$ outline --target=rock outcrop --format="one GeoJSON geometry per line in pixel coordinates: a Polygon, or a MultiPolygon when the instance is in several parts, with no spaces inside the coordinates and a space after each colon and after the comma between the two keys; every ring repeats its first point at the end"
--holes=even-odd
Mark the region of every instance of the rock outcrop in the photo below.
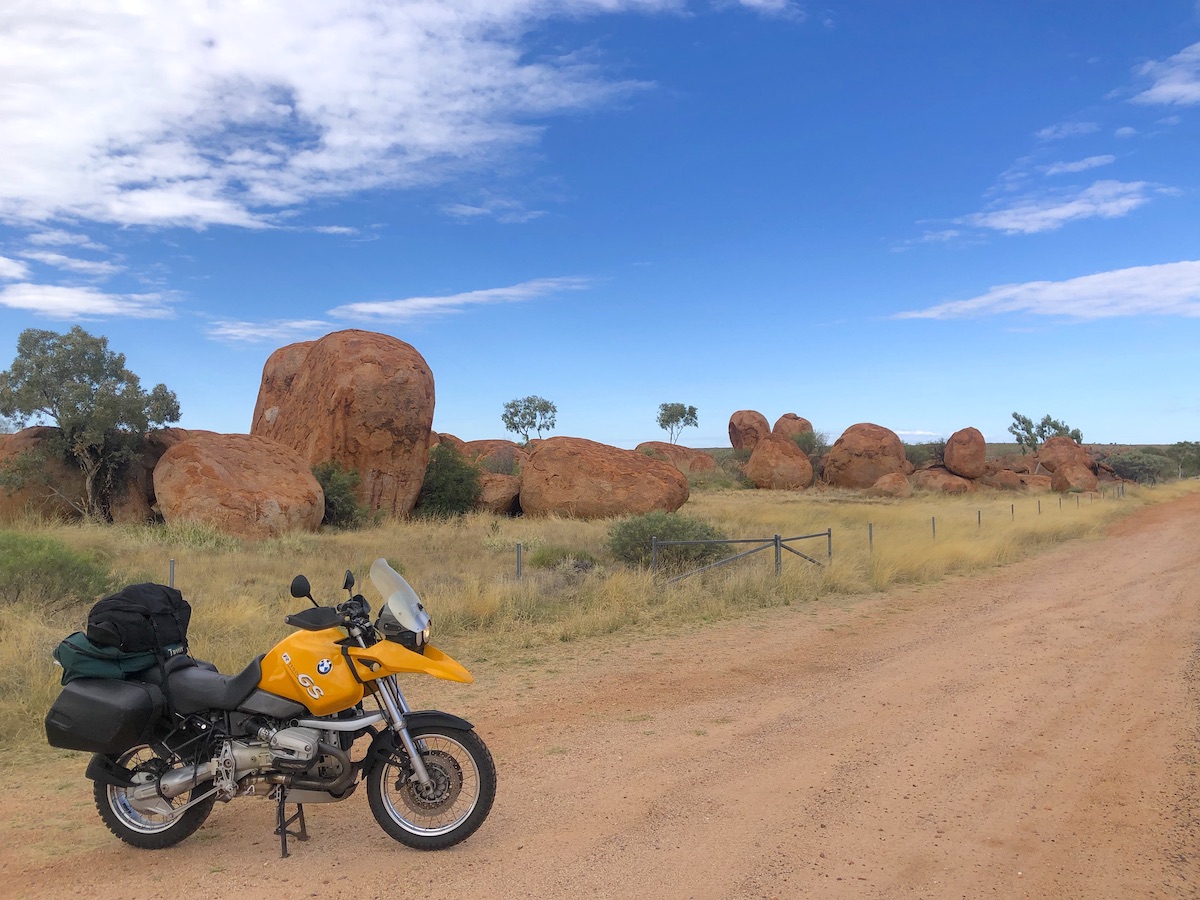
{"type": "Polygon", "coordinates": [[[771,435],[758,442],[743,469],[744,475],[759,489],[793,490],[807,488],[813,481],[813,468],[808,458],[788,436],[771,435]]]}
{"type": "Polygon", "coordinates": [[[636,446],[635,451],[670,463],[685,474],[702,474],[715,471],[718,467],[715,459],[711,454],[674,444],[657,441],[647,441],[636,446]]]}
{"type": "Polygon", "coordinates": [[[1071,492],[1075,491],[1092,492],[1098,489],[1098,480],[1096,475],[1090,467],[1076,462],[1066,462],[1057,465],[1051,477],[1051,486],[1054,491],[1063,492],[1071,492]]]}
{"type": "Polygon", "coordinates": [[[212,525],[225,533],[255,539],[275,537],[294,530],[317,531],[324,515],[324,494],[312,474],[309,463],[294,450],[260,435],[200,434],[177,443],[164,453],[153,473],[154,488],[162,516],[168,524],[190,521],[212,525]]]}
{"type": "Polygon", "coordinates": [[[522,473],[519,503],[526,515],[559,515],[590,519],[651,512],[656,510],[675,511],[685,503],[689,495],[688,479],[673,465],[632,450],[625,450],[579,438],[553,437],[535,443],[522,473]]]}
{"type": "Polygon", "coordinates": [[[728,429],[731,446],[736,450],[752,450],[756,444],[770,433],[770,426],[766,419],[761,413],[751,410],[740,410],[733,413],[730,418],[728,429]]]}
{"type": "Polygon", "coordinates": [[[827,483],[838,487],[864,489],[872,487],[881,476],[894,473],[909,474],[911,466],[907,461],[903,445],[898,436],[887,428],[870,423],[859,423],[848,428],[829,450],[824,459],[823,477],[827,483]]]}
{"type": "Polygon", "coordinates": [[[494,473],[484,471],[480,477],[481,494],[476,508],[500,515],[517,515],[521,510],[518,499],[521,487],[521,478],[515,475],[494,473]]]}
{"type": "Polygon", "coordinates": [[[911,483],[903,474],[897,472],[881,476],[871,487],[868,492],[872,495],[904,499],[912,496],[913,491],[911,483]]]}
{"type": "Polygon", "coordinates": [[[975,427],[967,427],[956,432],[947,440],[944,452],[944,465],[952,473],[963,478],[976,479],[984,474],[986,458],[986,444],[983,434],[975,427]]]}
{"type": "Polygon", "coordinates": [[[1012,470],[1002,469],[981,475],[977,480],[978,484],[996,490],[1020,491],[1025,490],[1026,486],[1022,480],[1022,476],[1012,470]]]}
{"type": "Polygon", "coordinates": [[[946,468],[937,466],[918,470],[910,477],[914,487],[924,490],[940,492],[950,494],[969,493],[977,490],[975,483],[969,479],[958,476],[946,468]]]}
{"type": "Polygon", "coordinates": [[[465,458],[489,472],[511,475],[517,474],[528,460],[528,453],[519,445],[514,442],[502,439],[491,439],[466,442],[459,448],[465,458]]]}
{"type": "Polygon", "coordinates": [[[1061,436],[1048,438],[1039,448],[1037,456],[1041,467],[1047,472],[1053,474],[1061,465],[1070,464],[1081,465],[1094,470],[1094,462],[1090,453],[1069,437],[1061,436]]]}
{"type": "Polygon", "coordinates": [[[433,377],[423,357],[411,345],[386,335],[356,329],[331,333],[317,341],[291,345],[274,352],[265,365],[251,430],[252,434],[275,440],[296,450],[310,466],[331,460],[359,473],[361,480],[359,501],[370,510],[405,516],[412,510],[425,475],[435,399],[433,377]]]}
{"type": "Polygon", "coordinates": [[[789,438],[795,435],[814,431],[813,426],[808,420],[793,413],[786,413],[775,422],[771,433],[789,438]]]}
{"type": "Polygon", "coordinates": [[[48,445],[61,434],[57,427],[33,426],[11,434],[0,435],[0,474],[8,473],[14,480],[12,488],[0,484],[0,521],[14,521],[26,515],[65,520],[78,518],[86,507],[84,477],[78,466],[64,462],[48,445]]]}

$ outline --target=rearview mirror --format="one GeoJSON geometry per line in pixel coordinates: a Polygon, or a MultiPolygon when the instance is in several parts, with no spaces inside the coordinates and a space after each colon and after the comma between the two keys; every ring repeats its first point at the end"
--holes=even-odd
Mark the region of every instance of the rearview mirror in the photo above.
{"type": "Polygon", "coordinates": [[[304,575],[297,575],[292,581],[290,587],[291,596],[298,599],[303,598],[311,599],[311,587],[309,581],[304,575]]]}
{"type": "Polygon", "coordinates": [[[355,584],[355,579],[352,571],[347,568],[345,575],[343,589],[347,591],[351,591],[355,584]]]}

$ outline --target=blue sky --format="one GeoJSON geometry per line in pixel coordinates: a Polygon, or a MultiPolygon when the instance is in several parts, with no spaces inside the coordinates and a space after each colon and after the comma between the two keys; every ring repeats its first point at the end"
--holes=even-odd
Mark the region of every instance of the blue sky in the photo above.
{"type": "Polygon", "coordinates": [[[1164,443],[1200,439],[1197,369],[1200,307],[1200,9],[1192,0],[928,3],[759,0],[347,0],[146,4],[41,0],[0,9],[0,367],[9,365],[21,329],[83,327],[106,336],[147,386],[163,381],[180,396],[184,427],[247,431],[265,358],[278,346],[351,326],[381,331],[413,344],[433,369],[437,395],[434,428],[468,440],[503,436],[503,403],[534,393],[558,404],[558,432],[629,447],[666,436],[654,423],[660,402],[697,405],[700,425],[680,437],[689,446],[726,446],[729,414],[747,407],[774,419],[794,411],[834,438],[851,424],[870,420],[917,442],[971,425],[1002,442],[1013,411],[1062,418],[1094,442],[1164,443]]]}

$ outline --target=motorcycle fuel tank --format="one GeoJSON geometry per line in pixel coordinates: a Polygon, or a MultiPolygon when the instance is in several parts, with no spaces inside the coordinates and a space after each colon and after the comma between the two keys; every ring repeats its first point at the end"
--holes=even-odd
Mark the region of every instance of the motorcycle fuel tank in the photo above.
{"type": "Polygon", "coordinates": [[[299,631],[283,639],[265,655],[261,663],[262,676],[258,684],[259,689],[302,703],[314,716],[330,715],[354,706],[363,699],[364,687],[354,676],[338,642],[346,636],[340,627],[317,631],[299,631]]]}

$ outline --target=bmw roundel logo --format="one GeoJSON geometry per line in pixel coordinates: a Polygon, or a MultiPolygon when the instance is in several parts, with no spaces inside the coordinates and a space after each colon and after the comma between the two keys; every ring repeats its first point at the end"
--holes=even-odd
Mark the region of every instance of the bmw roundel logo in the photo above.
{"type": "Polygon", "coordinates": [[[328,659],[323,659],[318,662],[317,669],[318,673],[322,675],[326,675],[332,670],[332,662],[328,659]]]}

